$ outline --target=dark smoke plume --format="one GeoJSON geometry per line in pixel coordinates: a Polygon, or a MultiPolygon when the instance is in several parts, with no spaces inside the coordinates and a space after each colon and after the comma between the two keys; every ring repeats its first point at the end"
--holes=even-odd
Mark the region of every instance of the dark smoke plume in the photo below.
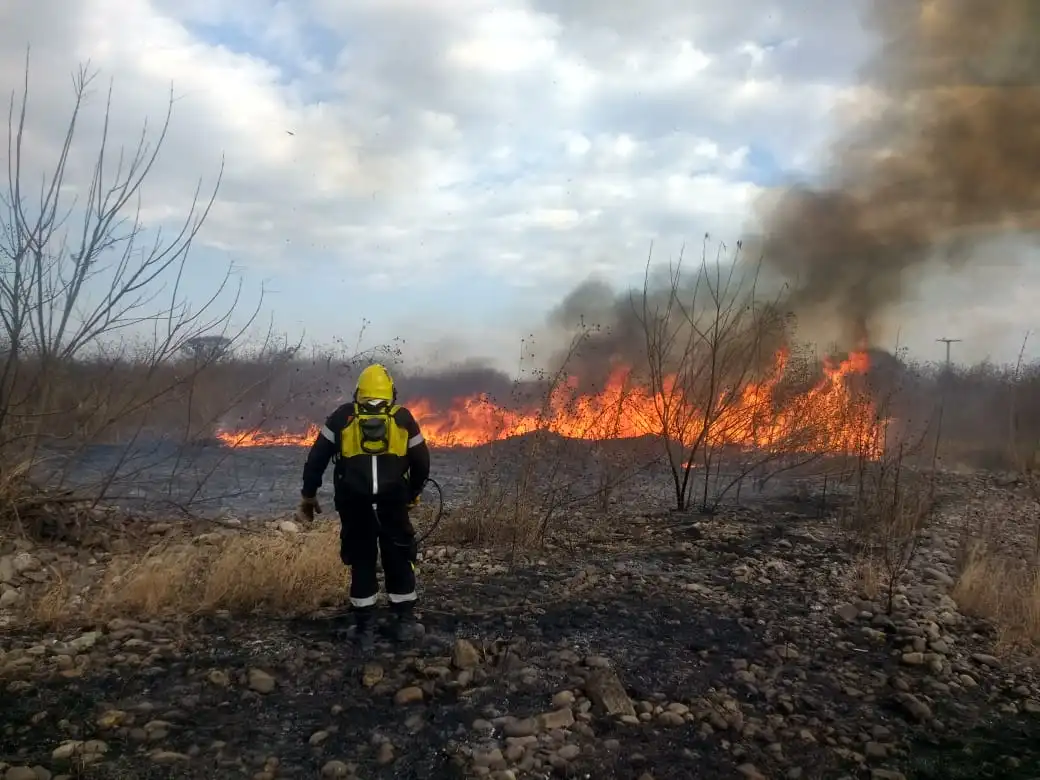
{"type": "Polygon", "coordinates": [[[502,371],[477,363],[444,367],[436,371],[410,374],[406,371],[395,371],[395,380],[403,401],[422,399],[428,401],[438,408],[448,408],[458,398],[480,394],[485,394],[497,403],[506,404],[517,392],[516,383],[502,371]]]}
{"type": "Polygon", "coordinates": [[[558,365],[565,363],[567,372],[580,380],[582,387],[590,391],[598,390],[607,380],[614,365],[638,366],[645,363],[645,337],[633,304],[641,293],[634,291],[620,293],[603,280],[590,279],[575,287],[549,314],[549,324],[563,334],[563,339],[572,338],[577,332],[589,335],[576,351],[570,352],[570,343],[557,346],[551,364],[558,365]]]}
{"type": "Polygon", "coordinates": [[[881,37],[880,51],[868,70],[868,83],[877,89],[877,112],[861,126],[851,130],[833,146],[824,186],[789,188],[763,205],[764,263],[792,285],[796,314],[843,327],[847,342],[876,340],[888,309],[908,296],[908,285],[937,262],[954,269],[986,261],[978,250],[984,241],[1002,233],[1032,234],[1040,224],[1040,8],[1038,0],[873,0],[869,14],[881,37]]]}

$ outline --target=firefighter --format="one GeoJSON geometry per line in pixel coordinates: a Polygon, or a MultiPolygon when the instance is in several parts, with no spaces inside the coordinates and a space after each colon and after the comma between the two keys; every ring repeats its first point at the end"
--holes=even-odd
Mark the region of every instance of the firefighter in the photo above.
{"type": "Polygon", "coordinates": [[[382,364],[367,366],[359,376],[352,402],[340,406],[327,418],[309,452],[304,469],[299,515],[308,521],[321,511],[316,495],[330,460],[334,462],[334,502],[341,521],[340,557],[351,572],[349,595],[356,639],[365,651],[374,647],[372,618],[377,599],[377,557],[381,557],[387,595],[394,618],[394,633],[399,642],[414,638],[417,628],[413,611],[417,601],[415,567],[417,556],[416,534],[409,518],[409,508],[417,504],[430,471],[430,452],[417,422],[409,409],[397,404],[397,392],[391,375],[382,364]]]}

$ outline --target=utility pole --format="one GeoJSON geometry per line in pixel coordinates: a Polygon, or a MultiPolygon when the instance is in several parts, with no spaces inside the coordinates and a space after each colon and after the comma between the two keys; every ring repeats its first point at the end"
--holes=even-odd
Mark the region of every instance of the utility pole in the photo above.
{"type": "Polygon", "coordinates": [[[935,341],[945,343],[945,362],[946,370],[949,371],[951,367],[951,343],[959,343],[963,339],[940,338],[935,341]]]}

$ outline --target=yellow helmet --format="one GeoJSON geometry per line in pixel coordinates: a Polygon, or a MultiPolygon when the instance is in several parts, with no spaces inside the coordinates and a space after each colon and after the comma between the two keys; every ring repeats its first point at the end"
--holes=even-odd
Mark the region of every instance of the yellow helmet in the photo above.
{"type": "Polygon", "coordinates": [[[396,389],[392,377],[386,368],[380,364],[374,364],[365,368],[359,376],[354,395],[354,400],[358,403],[376,406],[383,404],[393,404],[396,400],[396,389]]]}

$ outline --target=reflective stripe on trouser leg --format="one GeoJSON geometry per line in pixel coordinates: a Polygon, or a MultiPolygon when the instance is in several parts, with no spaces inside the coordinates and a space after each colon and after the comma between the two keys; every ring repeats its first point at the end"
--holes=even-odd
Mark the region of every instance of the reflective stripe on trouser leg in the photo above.
{"type": "Polygon", "coordinates": [[[351,579],[349,593],[351,603],[354,608],[373,607],[376,603],[378,590],[377,567],[378,544],[377,520],[371,506],[362,504],[348,507],[346,528],[347,536],[346,543],[349,548],[349,554],[351,579]]]}
{"type": "Polygon", "coordinates": [[[391,604],[407,604],[417,600],[416,587],[416,579],[413,562],[414,531],[409,520],[407,505],[402,502],[398,504],[380,506],[379,512],[380,534],[379,543],[385,577],[387,594],[391,604]]]}

